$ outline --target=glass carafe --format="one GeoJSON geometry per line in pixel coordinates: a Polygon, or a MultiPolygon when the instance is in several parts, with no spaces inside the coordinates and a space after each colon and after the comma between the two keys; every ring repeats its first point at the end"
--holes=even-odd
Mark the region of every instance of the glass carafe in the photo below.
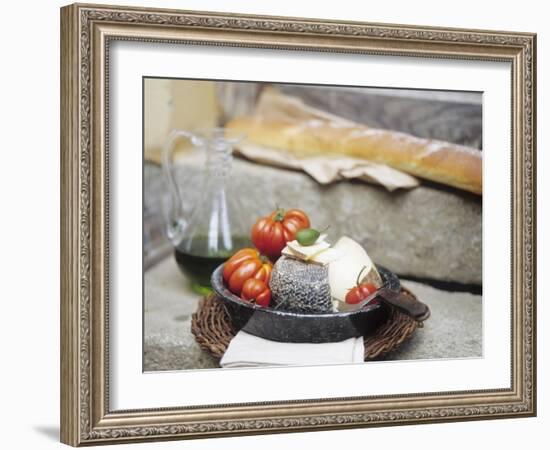
{"type": "Polygon", "coordinates": [[[175,257],[179,267],[187,275],[195,292],[204,294],[210,291],[210,277],[215,268],[226,260],[239,249],[249,245],[249,230],[245,229],[242,208],[232,185],[234,181],[232,175],[233,147],[242,137],[227,137],[223,128],[215,128],[198,132],[190,132],[182,130],[174,130],[170,135],[163,152],[163,167],[171,195],[171,207],[168,215],[167,234],[175,248],[175,257]],[[173,162],[173,152],[176,142],[183,137],[189,139],[193,145],[205,153],[205,164],[202,170],[202,176],[198,186],[192,186],[196,194],[190,214],[186,217],[183,212],[187,209],[182,202],[182,194],[184,186],[180,185],[181,179],[176,178],[173,162]]]}

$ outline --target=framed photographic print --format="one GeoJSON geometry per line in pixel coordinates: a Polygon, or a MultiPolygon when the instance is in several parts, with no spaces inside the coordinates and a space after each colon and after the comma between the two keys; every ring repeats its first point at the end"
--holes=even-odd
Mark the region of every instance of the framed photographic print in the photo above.
{"type": "Polygon", "coordinates": [[[535,281],[536,171],[535,144],[536,35],[528,33],[457,29],[76,4],[61,8],[62,173],[61,323],[61,440],[73,446],[95,444],[531,416],[536,415],[535,281]]]}

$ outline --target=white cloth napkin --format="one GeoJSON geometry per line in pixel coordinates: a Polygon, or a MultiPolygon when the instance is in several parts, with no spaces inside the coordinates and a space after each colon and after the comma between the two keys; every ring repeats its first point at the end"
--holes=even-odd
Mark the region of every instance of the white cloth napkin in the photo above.
{"type": "Polygon", "coordinates": [[[340,342],[328,343],[292,343],[276,342],[251,335],[240,330],[231,341],[225,353],[220,362],[221,367],[225,368],[297,365],[340,364],[351,363],[362,363],[364,352],[363,337],[351,338],[340,342]]]}

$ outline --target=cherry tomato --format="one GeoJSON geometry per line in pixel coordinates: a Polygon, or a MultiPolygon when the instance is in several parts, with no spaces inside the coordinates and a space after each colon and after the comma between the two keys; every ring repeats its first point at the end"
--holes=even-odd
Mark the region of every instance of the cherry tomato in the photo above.
{"type": "Polygon", "coordinates": [[[271,292],[266,282],[256,278],[251,278],[246,280],[244,284],[242,289],[241,298],[247,301],[249,301],[261,306],[265,307],[269,306],[271,298],[271,292]]]}
{"type": "Polygon", "coordinates": [[[361,276],[366,269],[364,266],[357,275],[356,286],[349,290],[345,298],[345,302],[349,304],[355,304],[359,303],[368,297],[368,296],[377,291],[377,287],[371,283],[360,283],[361,276]]]}
{"type": "Polygon", "coordinates": [[[345,298],[346,303],[351,304],[355,304],[359,303],[377,290],[376,286],[371,283],[363,283],[349,290],[345,298]]]}
{"type": "Polygon", "coordinates": [[[272,272],[272,264],[269,262],[264,262],[256,249],[250,248],[245,248],[235,253],[225,264],[223,274],[223,278],[231,292],[240,295],[245,281],[252,278],[268,283],[272,272]]]}
{"type": "Polygon", "coordinates": [[[253,225],[251,237],[254,245],[261,253],[267,255],[271,260],[275,260],[280,257],[281,253],[287,242],[294,240],[296,237],[296,232],[302,229],[310,227],[310,222],[306,213],[298,209],[291,209],[287,211],[282,209],[278,209],[269,215],[261,218],[253,225]]]}

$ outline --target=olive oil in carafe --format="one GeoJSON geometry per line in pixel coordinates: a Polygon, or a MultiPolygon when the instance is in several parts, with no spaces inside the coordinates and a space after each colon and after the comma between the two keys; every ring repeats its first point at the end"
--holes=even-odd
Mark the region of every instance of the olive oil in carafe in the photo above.
{"type": "Polygon", "coordinates": [[[169,212],[167,234],[175,249],[175,258],[180,268],[190,281],[194,291],[203,295],[211,292],[210,277],[215,268],[222,264],[238,250],[249,245],[247,237],[250,229],[245,223],[245,215],[239,200],[240,191],[236,194],[233,184],[236,180],[231,175],[233,146],[245,136],[230,136],[225,128],[214,128],[192,133],[184,130],[176,130],[171,133],[163,151],[163,165],[171,195],[171,207],[169,212]],[[173,163],[173,151],[176,147],[176,141],[182,138],[189,140],[206,158],[201,183],[193,186],[192,196],[185,197],[187,202],[193,197],[194,205],[184,202],[181,193],[191,186],[191,182],[181,187],[178,182],[184,178],[177,177],[173,163]],[[185,215],[183,211],[188,211],[190,215],[185,215]]]}
{"type": "Polygon", "coordinates": [[[204,252],[207,247],[207,237],[198,237],[193,240],[189,250],[178,247],[175,248],[175,258],[180,269],[190,279],[192,290],[199,294],[206,295],[212,291],[210,281],[211,276],[214,270],[230,258],[234,253],[240,249],[250,245],[248,239],[241,237],[233,238],[233,246],[234,250],[228,251],[223,250],[219,252],[204,252]]]}

